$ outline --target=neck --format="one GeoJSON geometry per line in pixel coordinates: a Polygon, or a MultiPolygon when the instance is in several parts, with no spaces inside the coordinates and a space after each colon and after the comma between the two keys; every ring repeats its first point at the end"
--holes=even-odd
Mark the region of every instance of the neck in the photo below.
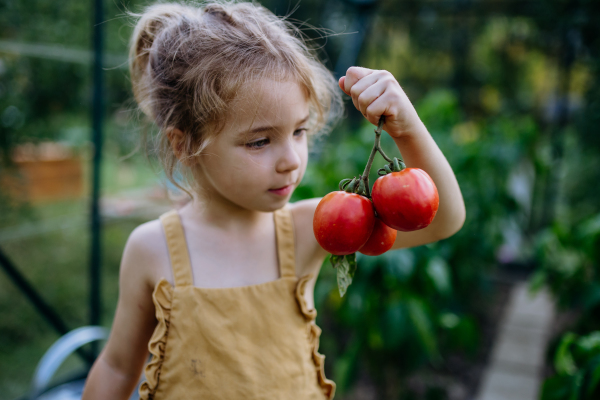
{"type": "Polygon", "coordinates": [[[201,168],[193,170],[193,172],[198,190],[193,190],[193,199],[179,211],[190,219],[204,226],[211,226],[228,231],[247,232],[254,229],[268,218],[272,218],[272,213],[245,208],[237,204],[222,196],[218,191],[213,188],[209,179],[203,174],[201,168]]]}
{"type": "Polygon", "coordinates": [[[252,230],[265,221],[265,218],[272,218],[271,213],[261,211],[251,210],[240,206],[222,197],[217,193],[214,192],[210,193],[204,192],[202,193],[193,193],[195,197],[180,210],[180,214],[190,220],[205,226],[212,226],[221,229],[231,231],[245,231],[252,230]]]}
{"type": "Polygon", "coordinates": [[[199,222],[224,228],[238,229],[244,227],[249,228],[262,221],[262,219],[270,213],[246,209],[224,199],[217,195],[199,194],[194,194],[194,198],[184,207],[191,218],[199,222]]]}

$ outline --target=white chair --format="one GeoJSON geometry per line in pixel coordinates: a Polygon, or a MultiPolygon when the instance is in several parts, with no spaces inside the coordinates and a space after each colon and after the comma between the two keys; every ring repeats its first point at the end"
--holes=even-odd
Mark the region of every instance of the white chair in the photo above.
{"type": "MultiPolygon", "coordinates": [[[[88,371],[74,376],[65,382],[53,385],[52,386],[51,381],[56,372],[65,360],[78,349],[86,344],[98,341],[106,341],[109,335],[109,330],[105,328],[97,326],[84,326],[71,331],[60,338],[51,346],[41,359],[36,368],[30,387],[28,400],[80,400],[82,395],[84,386],[88,371]]],[[[129,400],[135,400],[139,398],[136,389],[129,400]]]]}

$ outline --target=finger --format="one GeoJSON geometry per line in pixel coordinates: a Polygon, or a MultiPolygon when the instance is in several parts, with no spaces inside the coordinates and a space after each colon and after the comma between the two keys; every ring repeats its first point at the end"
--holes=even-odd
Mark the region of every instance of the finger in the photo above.
{"type": "Polygon", "coordinates": [[[360,79],[357,83],[353,85],[350,91],[355,107],[362,112],[368,105],[367,103],[361,111],[361,107],[359,104],[358,99],[364,91],[368,89],[370,86],[374,85],[378,82],[382,82],[388,80],[388,74],[384,71],[374,71],[373,73],[360,79]]]}
{"type": "Polygon", "coordinates": [[[345,93],[349,95],[351,94],[348,92],[346,92],[344,84],[345,80],[345,76],[341,76],[343,77],[339,78],[338,84],[341,90],[345,93]]]}
{"type": "Polygon", "coordinates": [[[368,87],[358,96],[357,100],[358,108],[361,113],[366,116],[368,107],[385,92],[387,87],[386,82],[380,80],[376,82],[368,87]]]}
{"type": "MultiPolygon", "coordinates": [[[[380,81],[381,74],[373,73],[363,78],[354,85],[352,86],[351,93],[352,99],[354,104],[356,108],[362,112],[360,105],[358,100],[362,93],[370,87],[376,84],[380,81]]],[[[364,107],[368,106],[368,104],[364,107]]]]}
{"type": "Polygon", "coordinates": [[[359,67],[350,67],[346,73],[344,85],[345,85],[345,92],[350,94],[350,89],[354,84],[366,76],[371,74],[375,71],[370,69],[359,67]]]}
{"type": "Polygon", "coordinates": [[[386,91],[382,94],[375,100],[369,104],[365,111],[365,116],[369,121],[375,125],[377,125],[381,116],[386,116],[386,124],[392,121],[388,121],[388,117],[393,117],[398,115],[397,107],[398,103],[396,97],[392,94],[388,94],[390,92],[386,91]]]}

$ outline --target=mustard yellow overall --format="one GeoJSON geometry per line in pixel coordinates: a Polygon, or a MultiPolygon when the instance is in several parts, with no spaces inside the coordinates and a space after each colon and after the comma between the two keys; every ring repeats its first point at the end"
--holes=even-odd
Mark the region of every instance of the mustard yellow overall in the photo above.
{"type": "Polygon", "coordinates": [[[295,272],[295,255],[292,219],[289,209],[285,208],[274,212],[280,273],[278,280],[249,286],[226,288],[201,288],[193,286],[192,272],[186,242],[178,212],[173,210],[161,215],[174,277],[174,287],[163,278],[156,284],[153,295],[158,323],[148,345],[152,358],[145,369],[145,379],[139,390],[140,400],[259,400],[276,400],[333,399],[335,391],[335,383],[324,376],[324,356],[317,352],[321,330],[315,323],[316,310],[308,308],[303,296],[306,283],[311,279],[311,274],[297,278],[295,272]]]}

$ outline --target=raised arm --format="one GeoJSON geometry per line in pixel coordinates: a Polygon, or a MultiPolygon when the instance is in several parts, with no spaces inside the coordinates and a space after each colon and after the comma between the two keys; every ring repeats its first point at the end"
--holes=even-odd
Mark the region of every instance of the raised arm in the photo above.
{"type": "Polygon", "coordinates": [[[461,192],[452,169],[441,151],[418,116],[412,104],[392,74],[386,71],[374,70],[358,67],[351,67],[339,81],[340,88],[351,97],[356,108],[373,124],[377,125],[381,115],[385,116],[384,130],[393,138],[401,153],[407,167],[419,168],[427,172],[436,184],[439,195],[439,209],[432,223],[426,228],[411,232],[399,232],[393,248],[412,247],[434,242],[449,237],[458,231],[464,223],[466,212],[461,192]]]}
{"type": "Polygon", "coordinates": [[[83,393],[83,400],[129,399],[141,376],[142,369],[149,354],[147,345],[156,324],[150,279],[154,256],[156,249],[153,245],[157,236],[152,230],[151,222],[135,229],[130,236],[125,247],[120,268],[119,299],[109,340],[89,373],[83,393]]]}

